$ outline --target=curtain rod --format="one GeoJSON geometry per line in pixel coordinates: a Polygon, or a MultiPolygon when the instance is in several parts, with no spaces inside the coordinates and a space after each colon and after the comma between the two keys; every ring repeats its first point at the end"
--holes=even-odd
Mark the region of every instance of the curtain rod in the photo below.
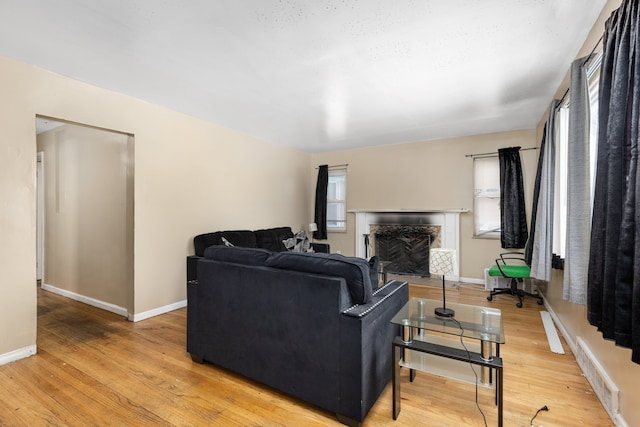
{"type": "MultiPolygon", "coordinates": [[[[498,155],[498,152],[489,152],[487,153],[467,154],[466,153],[465,157],[474,157],[489,156],[493,156],[498,155]]],[[[523,148],[519,150],[521,151],[536,150],[539,148],[537,147],[527,147],[529,148],[523,148]]]]}
{"type": "MultiPolygon", "coordinates": [[[[339,164],[341,165],[336,165],[328,166],[329,169],[341,168],[345,168],[348,167],[349,164],[339,164]]],[[[319,167],[316,167],[316,169],[319,169],[319,167]]]]}

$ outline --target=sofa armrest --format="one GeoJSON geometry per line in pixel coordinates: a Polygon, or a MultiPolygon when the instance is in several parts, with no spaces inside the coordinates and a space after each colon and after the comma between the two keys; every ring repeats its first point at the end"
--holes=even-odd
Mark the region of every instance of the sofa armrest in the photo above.
{"type": "Polygon", "coordinates": [[[187,256],[186,261],[186,283],[197,280],[197,268],[198,262],[202,257],[195,255],[190,255],[192,256],[187,256]]]}
{"type": "Polygon", "coordinates": [[[408,286],[407,282],[403,282],[392,280],[383,286],[377,289],[374,293],[371,302],[364,304],[357,304],[350,307],[346,310],[342,312],[342,314],[353,317],[363,317],[375,310],[379,305],[384,304],[386,300],[393,297],[398,292],[407,294],[406,298],[402,298],[405,304],[408,300],[408,286]]]}
{"type": "Polygon", "coordinates": [[[340,394],[341,398],[339,414],[353,420],[363,420],[390,380],[392,369],[392,341],[400,332],[400,327],[391,323],[391,320],[409,300],[409,287],[407,282],[390,281],[375,292],[370,303],[353,306],[342,312],[340,343],[340,394]]]}

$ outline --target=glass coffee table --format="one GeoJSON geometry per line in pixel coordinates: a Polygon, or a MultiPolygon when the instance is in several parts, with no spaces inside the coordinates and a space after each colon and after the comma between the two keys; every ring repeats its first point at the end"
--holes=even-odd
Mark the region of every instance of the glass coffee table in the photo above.
{"type": "Polygon", "coordinates": [[[503,366],[500,354],[500,345],[505,343],[501,313],[499,309],[462,304],[448,303],[446,308],[454,310],[455,316],[446,318],[436,316],[434,310],[442,305],[442,301],[413,298],[394,316],[391,322],[400,326],[402,335],[395,338],[392,344],[393,354],[393,418],[397,420],[400,410],[400,367],[410,368],[410,381],[414,380],[416,370],[495,389],[495,401],[498,408],[498,426],[502,427],[503,397],[503,366]],[[480,365],[480,375],[475,374],[470,365],[480,365]]]}

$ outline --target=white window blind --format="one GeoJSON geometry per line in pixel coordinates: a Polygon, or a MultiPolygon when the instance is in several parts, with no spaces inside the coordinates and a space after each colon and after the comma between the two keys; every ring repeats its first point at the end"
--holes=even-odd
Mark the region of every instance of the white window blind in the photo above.
{"type": "Polygon", "coordinates": [[[347,172],[346,168],[328,170],[329,172],[327,194],[327,231],[346,231],[346,190],[347,172]]]}
{"type": "Polygon", "coordinates": [[[474,157],[474,164],[474,237],[491,238],[500,238],[501,223],[500,218],[500,179],[499,160],[498,156],[492,156],[490,157],[474,157]]]}

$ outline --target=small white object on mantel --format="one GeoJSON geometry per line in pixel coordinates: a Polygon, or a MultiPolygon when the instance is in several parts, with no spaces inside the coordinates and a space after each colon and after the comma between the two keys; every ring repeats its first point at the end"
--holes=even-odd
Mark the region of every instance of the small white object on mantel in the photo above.
{"type": "MultiPolygon", "coordinates": [[[[441,227],[441,247],[447,249],[454,249],[460,258],[460,214],[469,212],[469,210],[464,208],[458,209],[372,209],[350,210],[347,212],[355,214],[356,218],[355,247],[357,257],[365,258],[367,254],[363,235],[370,235],[370,226],[373,224],[401,224],[424,225],[435,225],[441,227]]],[[[454,277],[450,277],[450,280],[459,281],[459,276],[454,277]]]]}

